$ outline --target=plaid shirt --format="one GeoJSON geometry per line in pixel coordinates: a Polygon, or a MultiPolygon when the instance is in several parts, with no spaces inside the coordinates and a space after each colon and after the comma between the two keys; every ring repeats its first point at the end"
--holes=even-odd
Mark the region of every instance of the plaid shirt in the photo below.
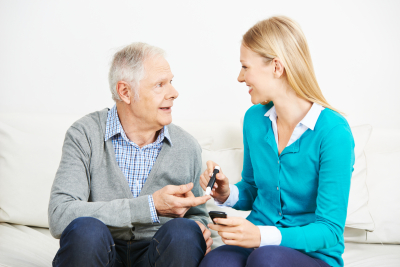
{"type": "MultiPolygon", "coordinates": [[[[162,147],[163,143],[164,137],[168,139],[171,144],[171,140],[166,125],[160,132],[156,141],[141,148],[136,144],[128,139],[119,120],[116,105],[108,112],[105,137],[105,141],[111,138],[115,153],[117,163],[127,180],[129,186],[134,198],[138,197],[142,189],[162,147]]],[[[160,223],[159,219],[157,215],[152,195],[148,195],[148,200],[153,223],[160,223]]]]}

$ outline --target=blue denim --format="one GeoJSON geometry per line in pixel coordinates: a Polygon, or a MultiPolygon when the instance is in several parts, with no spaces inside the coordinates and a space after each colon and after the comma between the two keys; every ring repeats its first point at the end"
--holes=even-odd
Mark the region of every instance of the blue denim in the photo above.
{"type": "Polygon", "coordinates": [[[206,248],[206,244],[202,233],[197,223],[191,220],[183,218],[172,219],[161,227],[155,234],[151,241],[135,241],[113,240],[110,232],[104,223],[94,218],[88,217],[83,217],[73,220],[63,232],[60,241],[60,248],[53,261],[53,266],[72,266],[76,267],[83,266],[87,267],[92,266],[128,267],[132,266],[137,267],[174,266],[197,267],[205,254],[206,248]]]}
{"type": "Polygon", "coordinates": [[[294,266],[299,267],[329,267],[329,265],[322,260],[313,258],[296,250],[282,246],[265,246],[255,249],[244,248],[235,246],[224,245],[213,250],[204,257],[199,267],[220,267],[221,265],[225,266],[234,267],[292,267],[294,266]]]}

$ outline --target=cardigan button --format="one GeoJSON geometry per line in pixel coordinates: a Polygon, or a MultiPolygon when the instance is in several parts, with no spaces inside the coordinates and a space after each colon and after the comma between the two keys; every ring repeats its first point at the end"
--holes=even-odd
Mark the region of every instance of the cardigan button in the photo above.
{"type": "Polygon", "coordinates": [[[279,187],[277,187],[277,190],[279,190],[279,187]]]}
{"type": "Polygon", "coordinates": [[[279,213],[280,217],[282,215],[280,211],[279,213]]]}

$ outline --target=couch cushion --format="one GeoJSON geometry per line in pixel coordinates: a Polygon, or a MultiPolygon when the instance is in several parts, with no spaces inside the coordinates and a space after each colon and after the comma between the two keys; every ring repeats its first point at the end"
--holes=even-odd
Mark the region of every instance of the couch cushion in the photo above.
{"type": "Polygon", "coordinates": [[[13,225],[5,223],[0,223],[0,266],[26,266],[39,267],[52,266],[52,261],[59,248],[59,241],[51,237],[48,229],[42,229],[32,228],[25,226],[17,225],[13,225]]]}
{"type": "Polygon", "coordinates": [[[366,158],[364,150],[371,135],[372,129],[370,125],[353,126],[351,128],[355,143],[355,159],[354,170],[352,175],[349,200],[347,213],[346,226],[359,229],[363,229],[372,231],[374,228],[374,224],[368,206],[369,196],[366,182],[367,176],[367,167],[366,158]]]}
{"type": "Polygon", "coordinates": [[[377,267],[375,266],[384,267],[396,267],[400,266],[400,245],[365,244],[349,243],[345,243],[345,250],[343,255],[344,263],[344,267],[377,267]]]}
{"type": "Polygon", "coordinates": [[[4,123],[4,120],[0,121],[0,222],[10,222],[18,224],[44,227],[48,227],[47,210],[51,187],[61,156],[61,150],[65,133],[68,127],[72,124],[73,120],[58,120],[54,118],[46,123],[29,116],[20,119],[16,119],[11,122],[4,123]]]}
{"type": "Polygon", "coordinates": [[[378,153],[367,153],[368,175],[367,182],[369,190],[369,208],[371,212],[373,220],[375,221],[375,231],[372,233],[367,233],[367,243],[389,243],[400,244],[400,150],[396,152],[378,153]]]}
{"type": "Polygon", "coordinates": [[[365,151],[367,162],[367,184],[369,192],[369,201],[368,206],[375,224],[375,232],[365,232],[360,230],[347,228],[345,231],[345,241],[365,243],[389,243],[400,244],[400,196],[399,192],[400,184],[400,129],[374,129],[365,151]]]}

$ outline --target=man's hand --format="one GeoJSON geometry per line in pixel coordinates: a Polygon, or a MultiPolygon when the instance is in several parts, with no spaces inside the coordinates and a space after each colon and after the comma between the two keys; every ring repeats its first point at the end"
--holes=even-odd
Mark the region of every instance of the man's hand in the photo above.
{"type": "MultiPolygon", "coordinates": [[[[230,194],[229,181],[227,177],[223,174],[222,170],[221,168],[219,172],[216,176],[216,182],[215,182],[211,192],[212,197],[222,203],[224,203],[228,198],[230,194]]],[[[212,174],[214,170],[215,166],[220,166],[215,163],[216,162],[211,161],[207,161],[207,168],[203,174],[201,174],[200,179],[200,186],[204,189],[202,190],[206,190],[209,181],[212,174]]]]}
{"type": "Polygon", "coordinates": [[[213,230],[218,231],[219,236],[220,235],[223,242],[228,245],[233,245],[242,247],[247,248],[259,248],[261,241],[261,234],[259,228],[249,221],[243,218],[239,217],[231,217],[227,218],[215,218],[214,222],[219,224],[217,225],[213,224],[209,224],[208,227],[213,230]]]}
{"type": "Polygon", "coordinates": [[[213,239],[211,237],[211,231],[206,228],[201,222],[197,221],[196,222],[199,226],[203,234],[204,238],[206,242],[207,247],[205,255],[209,252],[211,251],[211,246],[213,243],[213,239]]]}
{"type": "Polygon", "coordinates": [[[174,218],[179,217],[183,217],[190,208],[196,206],[206,203],[211,197],[206,195],[201,197],[195,197],[191,190],[193,187],[193,183],[189,183],[189,184],[177,186],[172,185],[168,185],[157,191],[153,193],[153,199],[156,210],[159,216],[172,217],[174,218]]]}

